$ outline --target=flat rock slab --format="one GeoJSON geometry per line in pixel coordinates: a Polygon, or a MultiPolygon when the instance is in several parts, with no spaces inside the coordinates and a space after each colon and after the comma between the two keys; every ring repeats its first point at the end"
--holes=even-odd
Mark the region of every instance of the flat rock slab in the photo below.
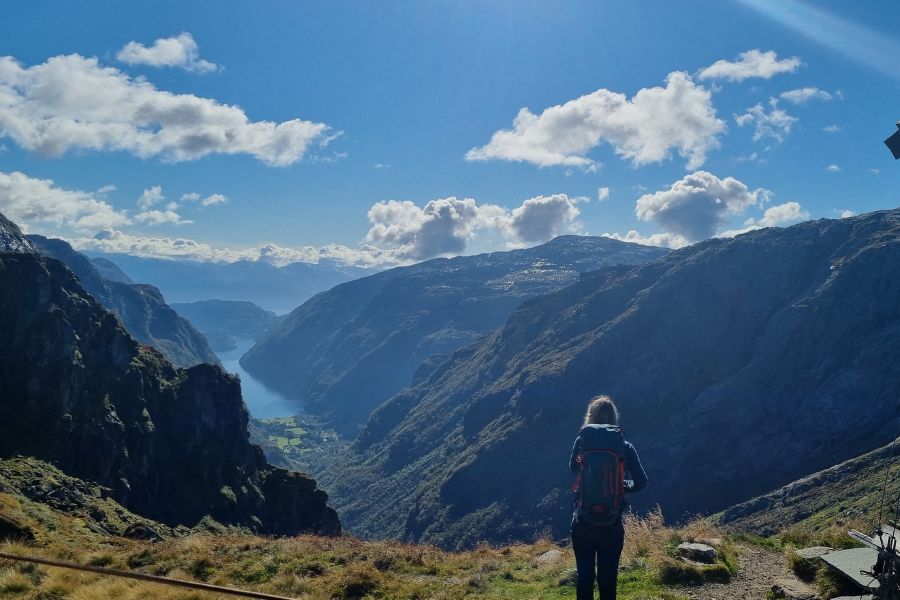
{"type": "Polygon", "coordinates": [[[795,554],[802,558],[810,560],[811,559],[819,558],[827,554],[833,553],[834,549],[830,547],[820,546],[814,546],[812,547],[804,548],[795,550],[795,554]]]}
{"type": "Polygon", "coordinates": [[[705,544],[683,542],[677,548],[679,556],[701,563],[711,564],[715,562],[717,557],[717,552],[712,546],[705,544]]]}
{"type": "Polygon", "coordinates": [[[783,598],[787,600],[817,600],[818,597],[817,592],[813,587],[798,580],[785,577],[779,577],[774,580],[772,588],[773,596],[777,598],[783,598]]]}
{"type": "Polygon", "coordinates": [[[877,560],[877,553],[874,549],[866,548],[855,548],[829,553],[821,557],[827,564],[851,580],[863,590],[877,590],[878,582],[869,576],[861,575],[860,570],[870,571],[877,560]]]}
{"type": "Polygon", "coordinates": [[[874,600],[874,596],[870,595],[862,595],[860,596],[845,596],[833,598],[832,600],[874,600]]]}

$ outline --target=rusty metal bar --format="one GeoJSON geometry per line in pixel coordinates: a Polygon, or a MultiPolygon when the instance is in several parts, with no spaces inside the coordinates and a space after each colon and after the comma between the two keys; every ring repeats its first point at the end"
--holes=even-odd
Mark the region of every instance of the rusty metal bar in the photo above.
{"type": "Polygon", "coordinates": [[[268,600],[296,600],[292,598],[260,592],[244,590],[191,581],[175,579],[139,573],[78,564],[30,556],[17,555],[0,552],[0,558],[9,560],[26,562],[48,566],[82,571],[109,576],[125,578],[216,593],[268,600]]]}

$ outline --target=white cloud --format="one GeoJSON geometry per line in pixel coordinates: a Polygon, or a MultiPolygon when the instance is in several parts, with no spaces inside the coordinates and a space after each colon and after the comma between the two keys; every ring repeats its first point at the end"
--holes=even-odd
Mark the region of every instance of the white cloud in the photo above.
{"type": "Polygon", "coordinates": [[[521,206],[513,209],[501,228],[514,241],[525,243],[538,243],[547,241],[576,220],[580,213],[576,205],[577,200],[571,199],[564,194],[556,194],[549,196],[540,196],[525,200],[521,206]]]}
{"type": "Polygon", "coordinates": [[[152,186],[154,187],[144,189],[137,201],[138,206],[143,210],[149,209],[149,208],[165,199],[165,197],[162,192],[161,186],[152,186]]]}
{"type": "Polygon", "coordinates": [[[831,164],[826,167],[827,171],[831,173],[836,173],[841,171],[841,169],[839,165],[835,164],[831,164]]]}
{"type": "Polygon", "coordinates": [[[659,233],[648,236],[644,236],[635,230],[629,230],[626,234],[612,233],[605,233],[601,236],[621,241],[636,243],[644,245],[662,247],[675,249],[684,247],[692,244],[687,238],[673,233],[659,233]]]}
{"type": "Polygon", "coordinates": [[[382,163],[375,163],[374,166],[375,169],[386,169],[391,167],[391,165],[390,164],[382,163]]]}
{"type": "Polygon", "coordinates": [[[719,147],[718,135],[725,131],[725,124],[716,117],[709,90],[695,84],[687,73],[674,72],[667,75],[665,87],[642,88],[630,100],[623,94],[604,89],[546,109],[538,116],[523,107],[513,121],[513,129],[496,131],[487,145],[469,150],[465,159],[472,161],[493,159],[528,162],[540,166],[566,166],[594,170],[599,164],[586,156],[589,151],[604,142],[610,143],[619,155],[629,160],[636,166],[666,160],[675,150],[688,161],[688,168],[696,168],[703,164],[709,151],[719,147]]]}
{"type": "Polygon", "coordinates": [[[184,225],[193,223],[193,221],[182,219],[175,211],[172,207],[167,207],[165,211],[155,210],[149,210],[143,211],[134,216],[134,220],[139,223],[150,225],[158,225],[167,224],[184,225]]]}
{"type": "Polygon", "coordinates": [[[839,126],[835,124],[832,124],[822,128],[822,132],[823,131],[827,133],[834,133],[841,132],[842,130],[839,126]]]}
{"type": "Polygon", "coordinates": [[[112,184],[106,184],[94,192],[98,195],[104,195],[116,191],[118,187],[112,184]]]}
{"type": "Polygon", "coordinates": [[[870,168],[866,170],[869,171],[867,172],[874,174],[880,174],[880,169],[876,168],[870,168]]]}
{"type": "Polygon", "coordinates": [[[227,203],[228,199],[224,195],[216,193],[203,198],[198,193],[193,192],[189,193],[186,193],[181,196],[181,200],[187,202],[199,202],[203,207],[214,205],[227,203]]]}
{"type": "Polygon", "coordinates": [[[157,89],[146,80],[133,78],[115,68],[101,66],[95,58],[70,55],[52,57],[44,63],[24,68],[11,57],[0,57],[0,134],[10,138],[23,148],[51,156],[58,156],[75,149],[128,152],[142,158],[158,157],[173,162],[198,159],[210,154],[248,154],[271,166],[287,166],[302,159],[310,144],[328,139],[328,125],[296,119],[278,123],[268,121],[251,121],[240,107],[189,94],[175,94],[157,89]]]}
{"type": "Polygon", "coordinates": [[[680,236],[689,241],[699,241],[713,236],[728,218],[742,213],[749,207],[769,198],[769,192],[763,189],[751,190],[742,182],[732,177],[721,179],[708,172],[698,171],[675,182],[667,189],[644,195],[637,200],[635,212],[640,220],[654,222],[667,232],[680,236]]]}
{"type": "Polygon", "coordinates": [[[744,114],[734,116],[736,123],[741,127],[751,123],[755,123],[755,128],[753,140],[758,141],[767,137],[774,139],[780,143],[789,135],[793,125],[798,119],[777,106],[777,100],[773,98],[769,100],[770,108],[768,112],[761,103],[747,109],[744,114]]]}
{"type": "Polygon", "coordinates": [[[0,171],[0,212],[15,222],[26,227],[35,224],[66,228],[81,232],[97,230],[104,227],[118,227],[129,223],[127,213],[117,210],[95,194],[74,190],[68,190],[57,187],[53,181],[32,178],[20,172],[4,173],[0,171]]]}
{"type": "Polygon", "coordinates": [[[857,215],[856,214],[855,212],[851,210],[846,209],[840,212],[840,218],[849,218],[857,215]]]}
{"type": "Polygon", "coordinates": [[[227,199],[224,195],[220,194],[211,194],[205,198],[201,201],[201,205],[205,207],[208,206],[227,203],[227,199]]]}
{"type": "Polygon", "coordinates": [[[782,99],[795,104],[804,104],[811,99],[817,99],[827,101],[832,100],[834,96],[828,92],[814,87],[804,87],[783,92],[778,96],[782,99]]]}
{"type": "Polygon", "coordinates": [[[524,201],[520,206],[510,210],[494,204],[479,204],[472,198],[460,199],[453,197],[431,200],[423,208],[410,201],[398,201],[394,200],[378,202],[369,209],[368,217],[372,225],[366,237],[367,241],[382,247],[396,256],[399,261],[420,260],[443,255],[462,253],[478,230],[491,230],[500,234],[513,246],[546,241],[562,232],[578,229],[576,221],[580,211],[577,207],[578,200],[562,194],[539,196],[524,201]]]}
{"type": "Polygon", "coordinates": [[[769,51],[763,52],[757,49],[753,49],[739,54],[739,60],[735,61],[719,60],[699,72],[699,79],[703,80],[710,79],[725,79],[736,83],[748,78],[758,78],[769,79],[777,74],[794,72],[802,64],[798,56],[779,60],[775,51],[769,51]]]}
{"type": "Polygon", "coordinates": [[[597,193],[597,197],[599,201],[603,202],[609,198],[610,191],[610,187],[599,187],[597,193]]]}
{"type": "Polygon", "coordinates": [[[175,67],[198,73],[206,73],[218,70],[218,65],[200,58],[198,46],[190,33],[184,32],[175,37],[157,39],[150,48],[134,41],[129,42],[117,53],[116,58],[123,63],[131,65],[145,65],[155,67],[175,67]]]}
{"type": "Polygon", "coordinates": [[[77,250],[110,253],[123,253],[153,258],[194,260],[208,262],[264,261],[279,267],[296,262],[316,263],[324,259],[334,260],[343,264],[368,267],[396,264],[393,256],[379,249],[364,245],[355,250],[341,245],[330,245],[319,248],[309,246],[290,248],[268,243],[256,247],[243,249],[217,248],[202,242],[184,238],[150,237],[129,234],[108,227],[92,237],[79,237],[68,239],[77,250]]]}
{"type": "Polygon", "coordinates": [[[809,213],[802,209],[801,205],[797,202],[789,202],[766,209],[762,217],[758,219],[749,218],[745,223],[745,227],[741,229],[725,231],[717,235],[719,237],[731,237],[752,231],[768,227],[777,227],[798,222],[809,218],[809,213]]]}
{"type": "Polygon", "coordinates": [[[809,218],[809,213],[802,209],[801,205],[797,202],[792,201],[780,205],[772,206],[766,209],[762,218],[755,221],[755,224],[764,227],[774,227],[786,224],[798,222],[809,218]]]}

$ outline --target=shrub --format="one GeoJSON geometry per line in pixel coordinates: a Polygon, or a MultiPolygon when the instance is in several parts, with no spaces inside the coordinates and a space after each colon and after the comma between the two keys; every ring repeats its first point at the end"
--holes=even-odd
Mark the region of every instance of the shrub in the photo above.
{"type": "Polygon", "coordinates": [[[192,563],[189,570],[190,574],[195,578],[201,581],[207,581],[214,572],[215,570],[212,563],[206,558],[194,560],[192,563]]]}
{"type": "Polygon", "coordinates": [[[149,566],[154,564],[155,560],[151,552],[146,549],[140,552],[130,555],[127,560],[128,567],[132,569],[149,566]]]}
{"type": "Polygon", "coordinates": [[[701,568],[693,564],[668,557],[661,559],[658,565],[659,578],[661,582],[666,585],[686,585],[690,586],[701,585],[705,582],[705,577],[701,568]]]}
{"type": "Polygon", "coordinates": [[[101,567],[105,567],[109,566],[114,562],[114,558],[112,554],[108,553],[101,554],[95,555],[88,559],[87,564],[91,566],[101,567]]]}
{"type": "Polygon", "coordinates": [[[353,565],[346,570],[344,574],[341,589],[341,594],[344,599],[356,599],[361,598],[377,590],[381,584],[381,575],[374,569],[367,565],[353,565]]]}

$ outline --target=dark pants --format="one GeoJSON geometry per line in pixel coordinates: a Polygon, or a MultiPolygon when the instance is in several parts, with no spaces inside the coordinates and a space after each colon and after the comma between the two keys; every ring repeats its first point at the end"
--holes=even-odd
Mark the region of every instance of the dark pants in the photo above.
{"type": "Polygon", "coordinates": [[[619,560],[624,544],[624,527],[621,521],[616,524],[604,527],[574,523],[572,529],[572,544],[575,554],[578,574],[576,588],[576,600],[594,600],[593,592],[595,575],[600,594],[599,600],[615,600],[619,560]]]}

